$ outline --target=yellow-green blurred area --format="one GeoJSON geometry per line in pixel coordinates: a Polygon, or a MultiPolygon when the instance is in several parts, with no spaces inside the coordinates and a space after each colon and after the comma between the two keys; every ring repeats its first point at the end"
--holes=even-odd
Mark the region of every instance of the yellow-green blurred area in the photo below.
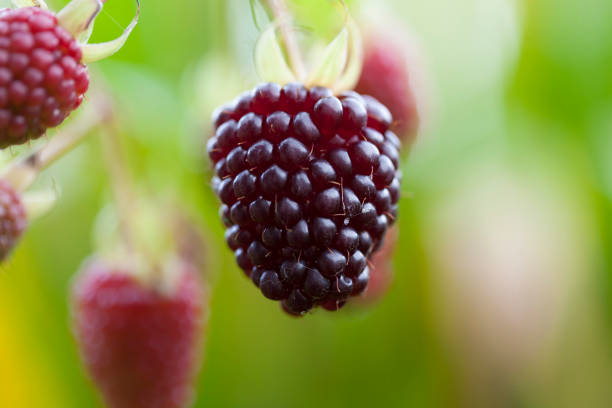
{"type": "MultiPolygon", "coordinates": [[[[197,381],[196,407],[556,407],[609,407],[612,400],[612,33],[612,2],[608,0],[428,0],[349,1],[348,6],[363,19],[390,18],[406,26],[420,50],[425,85],[423,128],[409,156],[405,157],[398,246],[394,256],[395,278],[387,295],[370,306],[352,306],[335,313],[319,311],[297,320],[284,315],[276,303],[266,300],[239,270],[224,242],[204,149],[211,109],[253,83],[253,46],[258,32],[248,0],[142,0],[141,20],[124,48],[108,60],[91,65],[97,76],[103,75],[117,102],[116,111],[132,169],[141,190],[162,197],[172,197],[192,211],[204,233],[210,301],[204,363],[197,381]]],[[[44,173],[37,187],[56,186],[61,196],[50,214],[34,222],[12,258],[0,270],[0,408],[68,408],[101,407],[100,399],[81,369],[70,327],[69,285],[81,262],[95,250],[92,237],[99,212],[110,203],[110,187],[96,135],[44,173]]],[[[97,22],[94,42],[118,36],[134,14],[135,4],[128,0],[108,0],[97,22]]],[[[314,26],[338,10],[333,1],[302,1],[294,4],[314,26]]]]}

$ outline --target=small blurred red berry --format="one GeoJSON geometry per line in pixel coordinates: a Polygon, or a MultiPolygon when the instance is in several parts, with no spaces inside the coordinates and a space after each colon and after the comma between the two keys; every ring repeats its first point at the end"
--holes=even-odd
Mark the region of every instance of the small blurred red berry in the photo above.
{"type": "Polygon", "coordinates": [[[129,271],[114,267],[100,260],[95,260],[86,264],[78,276],[73,289],[74,329],[85,367],[100,390],[107,405],[112,408],[180,408],[188,406],[193,396],[192,381],[198,366],[203,308],[202,299],[203,291],[196,273],[188,266],[176,271],[176,285],[171,294],[162,293],[141,283],[129,271]]]}
{"type": "Polygon", "coordinates": [[[20,195],[5,181],[0,179],[0,261],[4,261],[11,252],[26,228],[27,222],[26,213],[20,195]]]}
{"type": "Polygon", "coordinates": [[[384,29],[379,27],[364,30],[364,61],[361,75],[355,90],[360,93],[373,96],[386,106],[392,114],[394,121],[391,128],[403,141],[412,142],[418,129],[420,120],[414,74],[411,64],[416,64],[409,50],[409,44],[399,38],[406,39],[406,34],[398,29],[384,29]]]}

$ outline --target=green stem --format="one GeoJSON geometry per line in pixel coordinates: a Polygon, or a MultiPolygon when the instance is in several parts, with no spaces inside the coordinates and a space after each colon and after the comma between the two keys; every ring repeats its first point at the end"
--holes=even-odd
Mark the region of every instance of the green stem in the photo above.
{"type": "Polygon", "coordinates": [[[89,103],[85,104],[84,109],[75,119],[71,121],[56,135],[50,139],[48,143],[28,155],[24,159],[14,162],[5,173],[3,177],[18,191],[24,191],[32,185],[40,173],[79,144],[91,131],[107,119],[110,114],[110,106],[104,95],[96,95],[89,103]]]}
{"type": "Polygon", "coordinates": [[[136,203],[132,178],[127,168],[125,157],[119,138],[119,134],[116,123],[112,122],[107,124],[102,128],[101,139],[104,161],[109,173],[109,177],[118,219],[120,232],[125,246],[130,250],[134,250],[135,240],[136,238],[130,218],[134,211],[134,206],[136,203]]]}
{"type": "Polygon", "coordinates": [[[284,43],[289,59],[291,67],[299,80],[304,81],[306,74],[306,69],[302,57],[299,45],[296,39],[292,28],[293,20],[292,16],[284,0],[266,0],[279,27],[283,43],[284,43]]]}

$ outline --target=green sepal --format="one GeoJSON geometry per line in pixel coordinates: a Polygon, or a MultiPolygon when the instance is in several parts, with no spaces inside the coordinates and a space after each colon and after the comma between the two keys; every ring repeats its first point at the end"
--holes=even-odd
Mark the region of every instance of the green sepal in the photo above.
{"type": "Polygon", "coordinates": [[[275,82],[283,84],[296,81],[296,76],[290,68],[281,47],[276,34],[276,25],[272,25],[262,32],[257,42],[255,50],[255,66],[258,74],[263,81],[275,82]]]}
{"type": "Polygon", "coordinates": [[[328,45],[318,59],[316,63],[310,71],[306,83],[309,86],[317,85],[331,87],[338,79],[341,75],[345,67],[348,56],[348,31],[345,26],[340,32],[328,45]]]}
{"type": "Polygon", "coordinates": [[[140,12],[140,4],[138,1],[138,6],[136,14],[128,26],[124,31],[121,36],[113,40],[104,43],[88,44],[82,45],[83,61],[86,62],[94,62],[109,57],[121,49],[136,25],[137,24],[140,12]]]}
{"type": "Polygon", "coordinates": [[[103,5],[101,0],[73,0],[57,13],[57,17],[59,25],[69,32],[73,37],[79,39],[83,33],[86,33],[90,28],[94,20],[102,9],[103,5]]]}

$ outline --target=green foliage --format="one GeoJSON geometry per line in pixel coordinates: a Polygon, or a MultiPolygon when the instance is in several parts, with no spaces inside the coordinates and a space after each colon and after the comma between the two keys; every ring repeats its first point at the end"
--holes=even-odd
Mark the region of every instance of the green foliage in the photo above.
{"type": "MultiPolygon", "coordinates": [[[[242,275],[223,241],[215,200],[207,184],[211,174],[203,151],[212,107],[253,84],[252,47],[257,33],[247,1],[143,0],[140,21],[123,49],[109,60],[92,65],[112,88],[132,170],[142,190],[176,198],[194,211],[206,237],[207,279],[210,285],[210,314],[203,368],[197,384],[196,407],[387,407],[471,407],[472,397],[484,406],[607,407],[612,365],[609,360],[609,324],[612,320],[612,143],[612,3],[608,0],[565,1],[524,1],[519,10],[505,0],[452,0],[372,2],[411,28],[425,53],[432,110],[410,158],[405,158],[399,246],[394,259],[396,278],[387,296],[367,308],[353,308],[333,315],[320,311],[299,321],[283,315],[275,303],[266,301],[242,275]],[[488,359],[484,349],[471,354],[462,349],[460,335],[447,332],[439,311],[449,305],[437,295],[436,257],[429,252],[430,220],[438,215],[434,210],[453,199],[452,190],[491,162],[525,179],[549,180],[560,188],[563,206],[579,226],[574,238],[586,260],[570,295],[564,301],[559,331],[531,366],[506,375],[517,377],[496,390],[497,368],[474,380],[471,362],[488,359]],[[194,94],[193,90],[205,89],[206,95],[194,94]]],[[[82,373],[69,328],[68,287],[80,263],[92,252],[91,234],[100,210],[109,203],[110,192],[97,138],[93,137],[47,172],[38,184],[48,187],[56,183],[62,191],[55,209],[31,226],[12,260],[0,271],[0,348],[0,407],[76,408],[101,406],[94,390],[82,373]]],[[[341,1],[297,0],[291,3],[303,30],[317,32],[331,41],[344,21],[341,1]]],[[[101,42],[117,37],[129,23],[137,6],[131,1],[108,0],[90,42],[101,42]]],[[[475,310],[467,310],[455,326],[469,330],[475,310]]],[[[364,2],[346,1],[351,11],[359,11],[364,2]]],[[[495,310],[496,303],[482,303],[477,308],[495,310]]],[[[478,287],[465,274],[466,287],[478,287]]],[[[62,5],[57,0],[49,5],[56,10],[62,5]]],[[[530,314],[538,314],[538,302],[530,314]]]]}

